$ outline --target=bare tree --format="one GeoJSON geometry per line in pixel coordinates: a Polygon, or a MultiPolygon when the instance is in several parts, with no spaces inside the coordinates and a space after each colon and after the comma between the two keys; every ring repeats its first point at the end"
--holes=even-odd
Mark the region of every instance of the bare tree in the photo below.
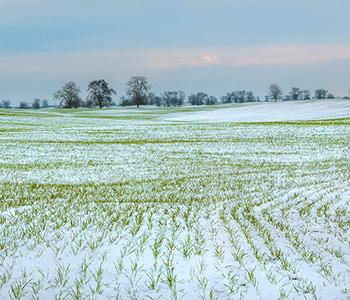
{"type": "Polygon", "coordinates": [[[45,99],[44,98],[41,102],[41,104],[42,108],[46,108],[49,107],[49,104],[47,100],[45,99]]]}
{"type": "Polygon", "coordinates": [[[237,92],[234,91],[226,93],[226,95],[221,97],[221,101],[224,103],[232,103],[236,102],[236,97],[237,99],[236,93],[237,92]]]}
{"type": "Polygon", "coordinates": [[[237,92],[236,90],[237,99],[238,101],[236,102],[240,103],[244,103],[246,99],[246,94],[248,93],[244,90],[238,90],[237,92]]]}
{"type": "Polygon", "coordinates": [[[328,90],[324,89],[317,89],[315,92],[315,99],[326,99],[328,92],[328,90]]]}
{"type": "Polygon", "coordinates": [[[282,98],[283,93],[280,87],[276,84],[272,84],[269,89],[269,96],[273,101],[277,101],[282,98]]]}
{"type": "Polygon", "coordinates": [[[252,91],[240,90],[236,91],[233,91],[228,93],[227,92],[225,96],[221,97],[221,101],[224,103],[236,103],[251,102],[255,102],[257,99],[252,91]]]}
{"type": "Polygon", "coordinates": [[[133,76],[127,83],[127,95],[131,97],[133,101],[137,106],[138,109],[142,103],[147,99],[147,93],[150,89],[151,87],[146,78],[147,77],[141,76],[133,76]]]}
{"type": "Polygon", "coordinates": [[[198,92],[198,93],[190,95],[188,98],[189,101],[191,105],[203,105],[207,103],[208,103],[209,99],[209,95],[206,93],[202,92],[198,92]]]}
{"type": "Polygon", "coordinates": [[[125,96],[121,96],[120,99],[120,105],[123,106],[129,106],[133,105],[132,100],[128,98],[125,96]]]}
{"type": "Polygon", "coordinates": [[[290,93],[291,99],[292,100],[300,100],[300,98],[303,92],[300,88],[294,87],[292,87],[292,89],[290,93]]]}
{"type": "Polygon", "coordinates": [[[39,109],[41,108],[41,104],[40,99],[37,99],[37,98],[33,100],[32,104],[32,108],[35,109],[39,109]]]}
{"type": "Polygon", "coordinates": [[[6,109],[12,108],[11,107],[11,101],[9,100],[3,100],[2,103],[2,107],[6,109]]]}
{"type": "Polygon", "coordinates": [[[21,103],[20,101],[19,108],[22,109],[28,109],[29,108],[29,104],[26,102],[22,101],[21,103]]]}
{"type": "Polygon", "coordinates": [[[104,79],[99,79],[101,80],[95,80],[90,82],[87,90],[89,94],[87,103],[91,103],[99,106],[100,109],[106,106],[110,106],[112,103],[112,95],[116,93],[114,89],[110,88],[108,84],[104,79]]]}
{"type": "Polygon", "coordinates": [[[59,101],[60,105],[66,108],[76,108],[80,106],[81,106],[81,99],[79,95],[80,91],[79,87],[73,82],[68,82],[58,91],[54,94],[54,98],[59,101]]]}
{"type": "Polygon", "coordinates": [[[205,104],[208,105],[214,105],[218,103],[218,99],[214,96],[209,96],[206,100],[205,104]]]}
{"type": "Polygon", "coordinates": [[[256,102],[257,100],[257,98],[255,97],[253,92],[251,91],[247,91],[246,96],[246,102],[256,102]]]}
{"type": "Polygon", "coordinates": [[[183,105],[184,101],[185,101],[186,97],[185,93],[182,91],[165,91],[165,92],[161,94],[162,104],[165,106],[179,106],[183,105]]]}

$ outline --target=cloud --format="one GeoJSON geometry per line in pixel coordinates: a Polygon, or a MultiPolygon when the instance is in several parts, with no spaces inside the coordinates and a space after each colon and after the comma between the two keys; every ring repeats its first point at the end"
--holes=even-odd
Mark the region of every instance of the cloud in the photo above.
{"type": "Polygon", "coordinates": [[[150,68],[161,68],[168,69],[190,67],[198,67],[210,65],[225,66],[232,66],[277,65],[285,66],[292,65],[304,65],[321,64],[333,60],[350,59],[350,44],[320,44],[318,45],[295,45],[275,46],[253,47],[236,47],[200,49],[195,48],[179,49],[154,49],[146,59],[146,66],[150,68]]]}
{"type": "Polygon", "coordinates": [[[163,48],[151,49],[123,49],[82,52],[42,53],[14,55],[0,55],[0,66],[3,76],[22,79],[35,77],[39,79],[58,78],[89,78],[97,76],[113,76],[117,73],[127,76],[133,74],[147,72],[154,70],[163,70],[185,68],[195,68],[209,66],[223,66],[227,67],[248,66],[280,66],[313,65],[322,64],[334,60],[350,59],[350,44],[326,44],[322,45],[293,45],[256,47],[200,48],[173,48],[167,49],[163,48]]]}

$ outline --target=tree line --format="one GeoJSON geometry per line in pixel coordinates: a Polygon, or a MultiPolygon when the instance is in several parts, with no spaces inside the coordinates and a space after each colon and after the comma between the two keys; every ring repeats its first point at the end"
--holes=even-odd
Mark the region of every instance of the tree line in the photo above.
{"type": "MultiPolygon", "coordinates": [[[[286,100],[284,101],[293,100],[302,100],[319,99],[317,100],[326,99],[335,99],[336,97],[325,89],[318,89],[314,91],[314,95],[312,96],[311,92],[308,90],[303,90],[299,88],[295,87],[292,87],[291,91],[285,95],[279,86],[275,84],[272,84],[269,89],[269,93],[265,98],[266,101],[273,101],[286,100]]],[[[342,97],[345,99],[350,99],[350,97],[342,97]]]]}
{"type": "MultiPolygon", "coordinates": [[[[239,103],[269,101],[288,101],[318,99],[335,99],[336,97],[325,89],[318,89],[313,92],[296,87],[292,87],[290,91],[285,94],[277,84],[270,85],[268,92],[263,101],[251,91],[241,90],[232,91],[227,93],[219,99],[204,92],[199,92],[192,94],[187,97],[183,91],[166,91],[156,96],[151,90],[151,86],[145,76],[132,76],[126,84],[126,96],[121,96],[119,106],[130,106],[135,105],[139,107],[142,105],[155,105],[160,107],[181,106],[187,103],[191,105],[213,105],[219,103],[239,103]]],[[[75,82],[68,82],[59,90],[54,95],[54,99],[59,102],[59,106],[66,108],[91,107],[109,107],[117,104],[113,102],[113,96],[117,94],[105,79],[98,79],[90,82],[87,89],[87,96],[84,101],[80,95],[81,91],[75,82]]],[[[34,99],[32,103],[20,101],[19,108],[24,109],[30,108],[37,109],[49,107],[49,104],[47,100],[34,99]]],[[[10,108],[12,103],[8,100],[0,101],[0,107],[5,108],[10,108]]],[[[350,97],[343,97],[343,99],[350,99],[350,97]]]]}
{"type": "MultiPolygon", "coordinates": [[[[35,98],[31,103],[29,103],[25,101],[21,101],[18,106],[18,108],[23,109],[28,109],[32,108],[35,109],[46,108],[50,106],[48,100],[44,99],[39,99],[35,98]]],[[[0,108],[12,108],[11,101],[9,100],[4,100],[0,102],[0,108]]]]}

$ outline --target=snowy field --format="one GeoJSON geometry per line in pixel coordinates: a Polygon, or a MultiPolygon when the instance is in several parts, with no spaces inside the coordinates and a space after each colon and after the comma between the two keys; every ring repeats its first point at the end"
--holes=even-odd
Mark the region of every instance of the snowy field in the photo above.
{"type": "Polygon", "coordinates": [[[192,114],[182,113],[169,117],[169,120],[187,121],[234,122],[264,122],[277,121],[312,120],[330,119],[345,118],[350,116],[350,100],[310,100],[308,101],[301,101],[269,102],[237,104],[230,108],[221,108],[210,111],[193,113],[192,114]]]}
{"type": "Polygon", "coordinates": [[[251,105],[245,107],[211,108],[193,108],[167,109],[51,110],[29,111],[0,110],[0,299],[308,299],[350,299],[350,102],[334,101],[333,106],[328,101],[299,103],[294,102],[251,105]],[[323,119],[328,117],[334,120],[267,123],[234,123],[218,121],[273,121],[307,119],[323,119]]]}

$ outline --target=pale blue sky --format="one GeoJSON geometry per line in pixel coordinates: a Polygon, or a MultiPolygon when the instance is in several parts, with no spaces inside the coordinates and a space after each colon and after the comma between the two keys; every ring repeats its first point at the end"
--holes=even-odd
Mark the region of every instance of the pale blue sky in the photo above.
{"type": "Polygon", "coordinates": [[[270,82],[276,82],[286,89],[291,86],[313,89],[324,86],[337,94],[346,94],[350,86],[348,72],[350,65],[350,26],[349,21],[350,1],[346,0],[152,0],[73,0],[50,1],[38,0],[0,0],[0,99],[30,100],[34,97],[52,98],[52,94],[67,80],[77,81],[83,89],[89,80],[102,77],[108,79],[117,90],[119,95],[124,93],[124,85],[130,75],[143,74],[148,76],[156,93],[168,89],[183,89],[187,93],[202,90],[219,96],[230,90],[248,88],[263,96],[270,82]]]}

